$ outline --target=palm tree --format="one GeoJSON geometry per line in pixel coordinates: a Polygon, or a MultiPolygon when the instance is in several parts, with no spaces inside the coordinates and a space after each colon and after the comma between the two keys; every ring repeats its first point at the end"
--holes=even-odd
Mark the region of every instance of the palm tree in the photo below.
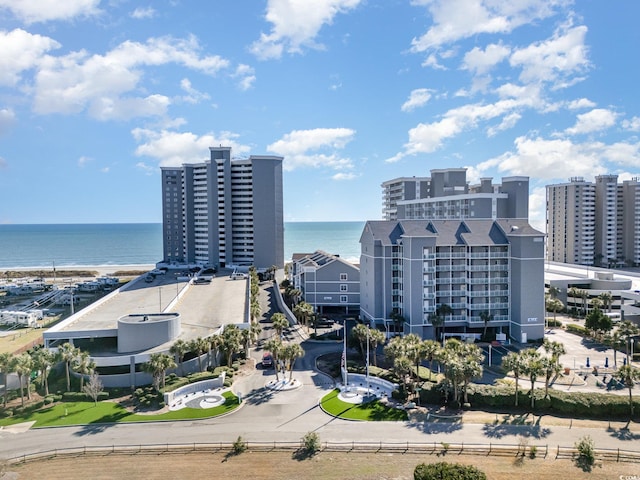
{"type": "Polygon", "coordinates": [[[453,309],[447,304],[442,304],[436,308],[436,314],[437,316],[442,318],[442,323],[441,323],[443,331],[442,330],[443,341],[444,343],[446,336],[445,337],[446,323],[446,316],[453,314],[453,309]]]}
{"type": "Polygon", "coordinates": [[[283,345],[279,337],[271,337],[264,345],[265,350],[270,352],[273,358],[275,374],[276,374],[276,381],[280,380],[279,379],[278,370],[279,372],[279,360],[283,347],[283,345]]]}
{"type": "Polygon", "coordinates": [[[558,298],[557,297],[560,292],[560,288],[557,287],[552,285],[548,289],[549,294],[552,299],[558,298]]]}
{"type": "Polygon", "coordinates": [[[278,338],[281,338],[284,330],[290,326],[289,322],[286,317],[283,313],[278,312],[271,315],[271,320],[273,327],[276,332],[278,338]]]}
{"type": "Polygon", "coordinates": [[[202,365],[202,355],[208,351],[209,346],[209,342],[206,338],[198,337],[188,343],[190,350],[194,352],[198,359],[199,372],[203,372],[202,365]]]}
{"type": "Polygon", "coordinates": [[[290,372],[289,381],[293,380],[292,379],[293,369],[296,359],[300,358],[304,355],[304,351],[300,345],[296,343],[292,343],[285,345],[282,349],[281,356],[288,366],[289,374],[290,372]]]}
{"type": "Polygon", "coordinates": [[[483,368],[482,364],[484,360],[484,356],[482,350],[477,345],[471,344],[463,344],[461,359],[462,365],[464,403],[468,403],[468,385],[472,379],[481,377],[483,372],[483,368]]]}
{"type": "Polygon", "coordinates": [[[242,340],[240,331],[237,326],[230,324],[225,326],[222,335],[221,349],[226,354],[227,364],[228,368],[232,366],[233,355],[239,352],[242,347],[242,340]]]}
{"type": "Polygon", "coordinates": [[[79,355],[76,356],[72,364],[73,370],[80,374],[80,392],[84,391],[83,390],[84,384],[84,375],[90,375],[95,370],[96,366],[95,362],[89,356],[88,352],[79,352],[79,355]]]}
{"type": "Polygon", "coordinates": [[[215,360],[215,365],[219,364],[218,363],[218,355],[220,347],[222,346],[223,340],[221,336],[217,334],[214,334],[206,338],[208,339],[209,345],[209,366],[213,366],[212,358],[216,359],[215,360]]]}
{"type": "Polygon", "coordinates": [[[640,380],[640,370],[634,367],[629,363],[621,367],[617,371],[614,375],[617,379],[623,383],[629,389],[630,419],[634,414],[634,410],[632,392],[634,386],[636,382],[640,380]]]}
{"type": "Polygon", "coordinates": [[[518,393],[519,379],[524,370],[524,366],[522,357],[520,352],[509,352],[502,360],[502,364],[503,368],[507,371],[511,371],[515,379],[515,406],[518,406],[518,393]]]}
{"type": "Polygon", "coordinates": [[[598,297],[601,301],[605,311],[611,311],[612,302],[613,298],[612,294],[609,290],[609,292],[602,292],[598,297]]]}
{"type": "Polygon", "coordinates": [[[564,309],[564,305],[561,300],[560,300],[556,298],[551,298],[546,300],[546,310],[549,311],[553,312],[554,316],[553,315],[554,322],[555,324],[556,320],[556,314],[564,309]]]}
{"type": "Polygon", "coordinates": [[[586,315],[587,311],[587,299],[589,298],[589,294],[587,290],[581,289],[579,291],[579,296],[582,300],[583,306],[583,316],[586,315]]]}
{"type": "Polygon", "coordinates": [[[618,332],[625,342],[626,350],[627,364],[629,365],[631,360],[630,355],[631,351],[630,344],[631,338],[639,333],[639,328],[628,320],[624,320],[626,321],[621,322],[618,328],[618,332]]]}
{"type": "Polygon", "coordinates": [[[251,340],[251,333],[249,329],[241,329],[240,332],[241,343],[244,348],[245,354],[245,358],[249,359],[249,352],[251,340]]]}
{"type": "Polygon", "coordinates": [[[523,351],[521,353],[523,360],[523,373],[529,376],[531,384],[530,396],[531,400],[531,407],[533,410],[535,401],[534,392],[535,382],[538,376],[540,376],[543,372],[543,363],[541,355],[537,350],[531,348],[523,351]]]}
{"type": "Polygon", "coordinates": [[[251,322],[249,330],[250,334],[250,342],[255,345],[257,343],[259,336],[262,331],[262,328],[258,322],[251,322]]]}
{"type": "Polygon", "coordinates": [[[454,394],[454,402],[459,402],[461,384],[464,382],[464,366],[462,358],[463,344],[456,339],[448,339],[440,350],[439,355],[439,360],[443,363],[445,376],[452,385],[454,394]]]}
{"type": "Polygon", "coordinates": [[[612,333],[608,333],[605,337],[605,344],[609,345],[613,349],[614,355],[614,368],[617,368],[617,353],[624,345],[624,340],[620,334],[619,330],[616,330],[612,333]]]}
{"type": "Polygon", "coordinates": [[[65,391],[70,391],[70,372],[71,364],[80,353],[80,350],[69,343],[66,342],[60,346],[58,350],[59,359],[65,363],[66,384],[67,390],[65,391]]]}
{"type": "Polygon", "coordinates": [[[392,321],[394,325],[394,332],[398,332],[402,327],[405,321],[405,319],[400,313],[395,310],[394,310],[390,312],[389,317],[392,321]]]}
{"type": "Polygon", "coordinates": [[[553,358],[548,358],[544,357],[541,359],[542,371],[545,377],[545,398],[548,398],[549,396],[548,392],[551,378],[556,376],[560,373],[561,369],[560,365],[555,362],[553,358]]]}
{"type": "MultiPolygon", "coordinates": [[[[567,293],[568,297],[572,297],[573,298],[572,305],[573,303],[573,308],[575,308],[576,300],[580,295],[579,293],[579,289],[574,286],[568,289],[567,293]]],[[[577,312],[577,307],[576,310],[577,312]]]]}
{"type": "Polygon", "coordinates": [[[251,321],[254,321],[261,315],[262,311],[261,306],[257,297],[253,297],[250,302],[250,313],[251,321]]]}
{"type": "Polygon", "coordinates": [[[31,397],[29,385],[30,376],[33,366],[33,362],[30,355],[26,352],[19,355],[13,357],[13,367],[12,369],[18,376],[20,388],[21,406],[24,407],[24,395],[23,382],[22,380],[26,375],[27,379],[27,394],[29,401],[31,397]]]}
{"type": "Polygon", "coordinates": [[[479,315],[481,319],[484,323],[484,328],[482,338],[486,339],[488,323],[492,321],[494,316],[487,311],[482,311],[479,315]]]}
{"type": "Polygon", "coordinates": [[[556,365],[560,366],[560,356],[566,354],[566,350],[564,346],[561,342],[549,341],[547,337],[543,341],[543,348],[547,354],[550,354],[553,361],[556,365]]]}
{"type": "Polygon", "coordinates": [[[370,351],[373,356],[373,365],[377,367],[377,355],[376,353],[378,345],[383,344],[386,338],[385,333],[377,329],[370,329],[369,335],[369,339],[370,351]]]}
{"type": "MultiPolygon", "coordinates": [[[[40,371],[41,377],[41,388],[44,387],[45,396],[49,396],[48,381],[48,377],[49,371],[55,362],[55,354],[48,349],[44,348],[40,348],[34,352],[33,356],[34,366],[36,369],[40,371]]],[[[0,370],[2,369],[0,360],[0,370]]]]}
{"type": "Polygon", "coordinates": [[[174,355],[180,368],[181,376],[184,376],[184,369],[183,365],[184,357],[190,350],[190,347],[188,343],[181,339],[177,339],[172,345],[168,351],[173,355],[174,355]]]}
{"type": "Polygon", "coordinates": [[[423,343],[424,359],[429,362],[429,374],[431,379],[432,371],[432,362],[437,356],[440,349],[439,343],[433,340],[424,340],[423,343]]]}
{"type": "Polygon", "coordinates": [[[166,383],[166,371],[171,368],[175,368],[177,366],[172,356],[164,353],[152,353],[150,356],[149,361],[144,363],[142,367],[145,372],[153,374],[153,384],[157,391],[160,391],[160,384],[164,390],[166,383]]]}
{"type": "Polygon", "coordinates": [[[366,346],[368,339],[368,327],[363,324],[357,324],[352,328],[351,333],[351,337],[358,342],[360,351],[363,359],[366,361],[366,346]]]}
{"type": "Polygon", "coordinates": [[[11,371],[12,365],[12,361],[13,355],[7,352],[3,352],[5,353],[0,353],[0,371],[3,375],[5,388],[4,389],[4,407],[6,407],[8,398],[8,375],[11,371]]]}

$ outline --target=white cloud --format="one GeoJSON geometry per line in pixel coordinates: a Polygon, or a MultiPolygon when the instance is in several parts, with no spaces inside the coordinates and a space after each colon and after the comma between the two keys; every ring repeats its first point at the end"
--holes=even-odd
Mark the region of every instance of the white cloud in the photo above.
{"type": "Polygon", "coordinates": [[[591,66],[587,56],[587,48],[585,44],[585,37],[588,27],[582,26],[568,28],[564,27],[555,32],[551,39],[535,43],[521,49],[515,50],[510,59],[511,66],[523,68],[519,79],[525,83],[542,81],[555,84],[555,88],[564,88],[580,80],[580,77],[573,77],[573,75],[584,72],[591,66]]]}
{"type": "Polygon", "coordinates": [[[430,99],[432,95],[433,90],[428,89],[424,88],[416,89],[411,91],[409,98],[401,107],[402,112],[410,112],[416,108],[424,106],[430,99]]]}
{"type": "Polygon", "coordinates": [[[195,38],[181,39],[164,37],[150,39],[145,43],[126,41],[104,55],[88,55],[85,51],[74,52],[58,58],[49,56],[43,58],[35,78],[34,110],[40,114],[57,113],[78,113],[86,109],[96,118],[103,119],[132,118],[138,116],[163,115],[169,102],[164,95],[149,95],[145,97],[126,97],[128,93],[136,91],[139,87],[143,74],[143,67],[174,63],[211,75],[227,67],[230,62],[218,56],[199,56],[199,46],[195,38]]]}
{"type": "Polygon", "coordinates": [[[14,111],[8,108],[2,108],[0,111],[0,135],[4,134],[13,124],[15,120],[15,115],[14,111]]]}
{"type": "Polygon", "coordinates": [[[574,100],[568,103],[567,107],[571,110],[581,109],[588,108],[592,108],[596,106],[596,104],[590,100],[586,98],[579,98],[581,99],[574,100]]]}
{"type": "Polygon", "coordinates": [[[445,141],[456,136],[467,129],[476,127],[480,121],[485,121],[508,115],[501,125],[506,129],[520,118],[513,115],[517,109],[524,107],[536,107],[537,97],[531,96],[527,88],[513,93],[522,95],[521,98],[508,98],[502,99],[492,104],[469,104],[447,111],[442,119],[428,124],[421,123],[408,131],[409,140],[404,146],[404,151],[397,154],[385,161],[391,163],[396,162],[408,155],[415,155],[421,153],[431,153],[443,147],[445,141]]]}
{"type": "Polygon", "coordinates": [[[566,133],[571,135],[582,134],[600,131],[607,129],[615,125],[617,114],[607,109],[594,109],[589,112],[577,115],[577,120],[574,126],[565,130],[566,133]]]}
{"type": "Polygon", "coordinates": [[[139,7],[134,10],[130,15],[132,18],[138,19],[142,19],[153,18],[156,14],[156,10],[152,7],[148,6],[150,7],[139,7]]]}
{"type": "Polygon", "coordinates": [[[513,128],[517,123],[521,119],[522,115],[518,113],[514,112],[504,116],[500,124],[494,127],[489,127],[487,130],[487,135],[490,137],[494,136],[500,132],[506,130],[513,128]]]}
{"type": "Polygon", "coordinates": [[[424,52],[465,38],[484,33],[492,34],[499,33],[508,33],[520,26],[552,15],[558,7],[570,2],[566,0],[523,0],[516,2],[493,0],[413,0],[412,5],[426,6],[433,20],[433,24],[425,34],[418,38],[414,38],[412,42],[412,52],[424,52]]]}
{"type": "Polygon", "coordinates": [[[342,172],[338,173],[337,173],[331,177],[333,180],[340,181],[345,181],[352,180],[358,177],[357,176],[357,175],[353,173],[349,173],[342,172]]]}
{"type": "Polygon", "coordinates": [[[200,103],[201,101],[210,99],[210,96],[206,93],[201,92],[194,88],[193,87],[189,79],[185,78],[181,80],[180,85],[181,89],[186,92],[187,96],[182,96],[181,99],[184,103],[195,104],[200,103]]]}
{"type": "Polygon", "coordinates": [[[485,74],[495,66],[509,56],[511,49],[500,44],[489,44],[484,51],[477,47],[466,53],[463,60],[462,68],[469,70],[479,75],[485,74]]]}
{"type": "Polygon", "coordinates": [[[240,89],[244,91],[250,89],[253,85],[256,79],[255,72],[254,68],[248,65],[243,64],[239,64],[234,72],[231,76],[239,79],[238,85],[240,89]]]}
{"type": "Polygon", "coordinates": [[[46,52],[60,47],[59,43],[48,37],[30,33],[20,29],[16,29],[10,32],[0,31],[0,73],[0,85],[14,86],[20,81],[22,72],[37,67],[46,52]]]}
{"type": "Polygon", "coordinates": [[[543,180],[565,179],[574,176],[590,177],[610,171],[611,167],[610,163],[628,167],[632,165],[636,167],[640,166],[640,143],[628,143],[622,142],[611,144],[596,142],[573,143],[570,139],[547,139],[540,137],[531,138],[522,136],[515,139],[515,151],[511,151],[476,165],[477,170],[481,173],[491,169],[495,169],[509,175],[522,175],[543,180]]]}
{"type": "Polygon", "coordinates": [[[0,9],[6,9],[12,12],[18,18],[27,24],[57,20],[70,20],[76,17],[84,17],[96,15],[100,13],[99,6],[101,0],[66,0],[62,1],[58,0],[0,0],[0,9]]]}
{"type": "Polygon", "coordinates": [[[219,145],[230,146],[236,154],[244,154],[249,152],[249,147],[240,144],[235,140],[239,135],[229,132],[220,132],[220,134],[209,133],[199,136],[191,132],[178,132],[166,130],[156,130],[137,128],[132,131],[133,137],[139,144],[135,151],[136,156],[146,156],[156,159],[160,166],[179,166],[185,163],[196,163],[209,159],[209,147],[219,145]]]}
{"type": "Polygon", "coordinates": [[[345,147],[355,136],[355,130],[344,128],[317,128],[310,130],[295,130],[285,135],[279,140],[267,146],[267,150],[284,157],[283,169],[290,171],[302,167],[326,167],[336,170],[350,169],[354,166],[350,159],[341,157],[337,151],[345,147]]]}
{"type": "Polygon", "coordinates": [[[303,47],[312,48],[322,48],[315,42],[315,38],[323,26],[332,23],[334,17],[341,13],[345,13],[357,7],[362,0],[314,0],[312,7],[306,0],[269,0],[267,5],[266,20],[272,24],[271,32],[267,34],[261,33],[260,38],[251,45],[250,49],[253,54],[262,59],[280,58],[283,53],[301,53],[303,47]]]}
{"type": "Polygon", "coordinates": [[[546,232],[546,187],[537,187],[530,190],[529,201],[529,223],[535,228],[543,232],[546,232]]]}
{"type": "Polygon", "coordinates": [[[623,120],[622,125],[624,129],[636,132],[640,132],[640,117],[636,116],[635,116],[630,120],[623,120]]]}
{"type": "Polygon", "coordinates": [[[82,156],[77,160],[78,167],[82,168],[94,159],[90,158],[92,157],[82,156]]]}

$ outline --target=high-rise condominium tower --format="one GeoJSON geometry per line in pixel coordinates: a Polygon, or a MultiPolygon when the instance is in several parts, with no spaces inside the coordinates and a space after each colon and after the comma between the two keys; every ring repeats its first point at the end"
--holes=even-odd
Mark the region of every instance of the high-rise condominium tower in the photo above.
{"type": "Polygon", "coordinates": [[[163,229],[163,249],[165,262],[188,263],[226,267],[233,265],[253,265],[259,268],[282,267],[284,263],[282,157],[253,155],[246,159],[231,159],[231,147],[210,147],[211,159],[202,163],[185,164],[180,167],[162,167],[163,229]]]}

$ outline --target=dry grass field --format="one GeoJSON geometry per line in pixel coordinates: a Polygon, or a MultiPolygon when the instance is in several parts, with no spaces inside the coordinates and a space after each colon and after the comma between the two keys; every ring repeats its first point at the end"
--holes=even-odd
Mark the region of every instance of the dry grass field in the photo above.
{"type": "Polygon", "coordinates": [[[248,451],[238,455],[219,453],[149,454],[89,456],[48,459],[22,465],[5,466],[0,475],[0,480],[16,480],[45,478],[49,480],[120,479],[136,480],[165,479],[268,479],[273,480],[296,479],[353,480],[412,479],[415,466],[420,463],[430,463],[442,461],[473,465],[485,472],[488,478],[494,480],[513,480],[517,478],[534,478],[538,480],[605,479],[610,480],[632,475],[640,476],[640,464],[614,463],[597,464],[590,473],[579,468],[570,460],[537,459],[462,455],[445,455],[349,453],[324,452],[311,457],[301,456],[296,453],[279,451],[269,452],[254,452],[248,451]]]}

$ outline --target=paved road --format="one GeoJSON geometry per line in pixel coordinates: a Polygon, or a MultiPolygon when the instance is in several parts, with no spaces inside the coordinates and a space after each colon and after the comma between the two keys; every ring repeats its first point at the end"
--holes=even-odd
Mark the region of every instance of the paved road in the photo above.
{"type": "MultiPolygon", "coordinates": [[[[589,428],[574,428],[553,425],[543,417],[539,425],[523,426],[486,423],[455,423],[438,421],[390,422],[351,422],[330,417],[319,408],[318,401],[333,388],[333,380],[314,370],[315,359],[321,352],[341,350],[341,343],[332,344],[304,341],[303,346],[306,353],[297,363],[294,375],[303,385],[299,390],[274,392],[265,388],[266,383],[274,377],[273,370],[256,369],[254,373],[237,381],[233,388],[243,396],[243,406],[228,416],[205,420],[140,424],[126,424],[49,428],[28,430],[18,427],[0,430],[0,458],[7,458],[40,451],[68,447],[180,443],[234,442],[239,435],[250,442],[279,441],[297,442],[308,432],[313,431],[319,434],[321,441],[342,442],[440,442],[474,444],[518,444],[521,436],[529,437],[529,445],[572,446],[585,435],[591,435],[597,448],[619,448],[638,451],[640,428],[634,423],[627,429],[624,424],[593,423],[589,428]]],[[[271,305],[267,290],[263,310],[266,319],[271,305]]],[[[254,358],[261,356],[261,351],[255,351],[254,358]]]]}

